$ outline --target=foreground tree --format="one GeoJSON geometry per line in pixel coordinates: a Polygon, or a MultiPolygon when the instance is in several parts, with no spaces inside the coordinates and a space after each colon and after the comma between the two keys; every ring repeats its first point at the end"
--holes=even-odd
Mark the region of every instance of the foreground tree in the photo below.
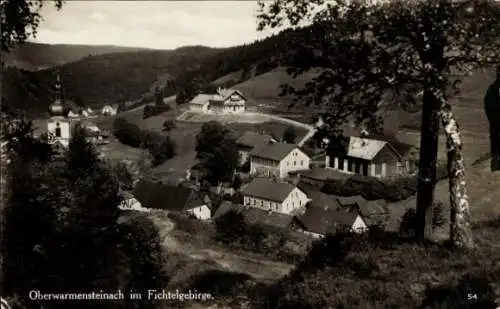
{"type": "Polygon", "coordinates": [[[220,123],[213,121],[204,124],[196,137],[196,146],[197,158],[200,162],[198,167],[205,176],[203,177],[212,185],[216,185],[220,182],[232,180],[235,171],[238,167],[238,152],[235,139],[231,136],[231,132],[220,123]]]}
{"type": "MultiPolygon", "coordinates": [[[[35,36],[37,28],[41,19],[40,11],[46,2],[40,0],[36,1],[18,0],[5,0],[0,2],[0,11],[2,15],[0,27],[2,35],[1,43],[3,52],[9,52],[15,45],[24,43],[30,36],[35,36]]],[[[57,10],[61,8],[64,2],[61,0],[54,0],[51,4],[56,6],[57,10]]]]}
{"type": "Polygon", "coordinates": [[[462,145],[458,124],[452,113],[448,98],[464,74],[497,61],[500,10],[498,2],[486,0],[468,1],[439,0],[419,1],[394,0],[390,1],[329,1],[277,0],[272,2],[260,2],[259,29],[281,27],[285,21],[294,26],[304,23],[310,23],[310,35],[300,42],[293,42],[294,48],[298,51],[289,72],[295,76],[312,69],[319,69],[320,75],[302,89],[284,88],[285,92],[296,94],[302,101],[326,107],[327,112],[323,117],[329,128],[329,134],[338,135],[339,129],[345,122],[353,119],[370,127],[378,127],[382,121],[376,112],[389,102],[397,103],[400,108],[416,107],[417,93],[422,92],[423,96],[420,108],[422,113],[418,188],[417,197],[417,239],[423,240],[432,234],[432,206],[436,181],[436,167],[440,122],[444,125],[448,152],[451,219],[451,240],[456,246],[473,247],[469,219],[469,204],[466,187],[465,172],[461,151],[462,145]]]}
{"type": "Polygon", "coordinates": [[[297,132],[294,126],[288,126],[285,130],[283,134],[282,140],[284,143],[288,143],[292,144],[296,142],[295,141],[297,137],[297,132]]]}

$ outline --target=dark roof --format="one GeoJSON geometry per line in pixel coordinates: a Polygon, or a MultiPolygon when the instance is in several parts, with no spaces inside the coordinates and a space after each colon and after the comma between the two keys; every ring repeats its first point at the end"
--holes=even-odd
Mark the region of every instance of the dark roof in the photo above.
{"type": "Polygon", "coordinates": [[[339,210],[344,208],[345,207],[341,204],[340,204],[336,197],[331,195],[326,194],[319,191],[310,191],[307,197],[311,199],[310,206],[317,207],[326,208],[334,210],[339,210]]]}
{"type": "Polygon", "coordinates": [[[298,148],[296,144],[278,143],[273,143],[264,147],[252,150],[249,155],[272,160],[276,161],[280,161],[282,160],[295,149],[298,148]]]}
{"type": "Polygon", "coordinates": [[[388,213],[388,212],[385,200],[382,199],[378,200],[373,200],[369,201],[365,199],[362,196],[358,195],[357,196],[347,197],[336,197],[337,201],[343,206],[348,207],[353,207],[357,208],[360,213],[364,216],[367,217],[375,215],[383,215],[388,213]]]}
{"type": "Polygon", "coordinates": [[[245,221],[251,224],[257,224],[270,226],[280,228],[286,228],[290,227],[294,217],[291,215],[281,213],[272,211],[268,211],[254,207],[247,207],[243,212],[244,217],[245,221]]]}
{"type": "Polygon", "coordinates": [[[212,218],[216,219],[231,211],[234,211],[242,214],[246,222],[250,224],[256,224],[270,226],[280,228],[286,228],[290,227],[294,217],[292,215],[284,214],[276,212],[268,211],[254,207],[245,206],[238,204],[234,204],[228,201],[225,201],[220,205],[218,210],[214,214],[212,218]]]}
{"type": "Polygon", "coordinates": [[[264,178],[256,178],[241,190],[241,193],[245,196],[250,196],[267,200],[278,202],[283,202],[288,196],[296,187],[290,183],[284,182],[277,182],[270,179],[264,178]]]}
{"type": "Polygon", "coordinates": [[[269,135],[265,134],[262,134],[250,131],[246,131],[237,141],[237,145],[247,147],[253,149],[263,147],[270,143],[273,139],[273,137],[269,135]]]}
{"type": "Polygon", "coordinates": [[[137,200],[141,203],[143,207],[157,209],[177,211],[184,211],[208,204],[201,195],[201,194],[192,189],[183,186],[179,186],[168,184],[164,184],[160,182],[155,182],[148,180],[141,180],[136,185],[133,191],[133,193],[137,200]]]}
{"type": "Polygon", "coordinates": [[[216,219],[220,217],[233,210],[233,211],[240,212],[243,206],[236,204],[231,203],[233,202],[227,201],[223,201],[214,214],[213,213],[212,219],[216,219]]]}
{"type": "Polygon", "coordinates": [[[357,213],[343,210],[334,210],[322,207],[309,206],[304,215],[295,217],[302,227],[307,231],[323,235],[337,231],[338,229],[346,226],[350,228],[354,223],[358,215],[357,213]]]}

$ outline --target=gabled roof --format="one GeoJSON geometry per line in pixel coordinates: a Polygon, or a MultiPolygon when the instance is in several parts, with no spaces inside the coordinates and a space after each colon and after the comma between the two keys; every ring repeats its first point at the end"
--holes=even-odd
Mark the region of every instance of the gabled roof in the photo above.
{"type": "Polygon", "coordinates": [[[251,148],[253,149],[263,147],[267,145],[274,140],[272,136],[265,134],[261,134],[256,132],[250,131],[245,131],[243,135],[237,140],[237,144],[240,146],[251,148]]]}
{"type": "Polygon", "coordinates": [[[270,179],[264,178],[255,178],[252,182],[245,186],[241,191],[244,196],[249,196],[263,199],[280,203],[284,201],[293,190],[297,187],[287,182],[277,182],[270,179]]]}
{"type": "Polygon", "coordinates": [[[208,103],[212,96],[213,95],[204,94],[200,94],[198,95],[192,99],[189,103],[192,104],[204,105],[204,104],[208,103]]]}
{"type": "Polygon", "coordinates": [[[179,186],[146,180],[141,180],[136,185],[133,191],[133,193],[137,200],[141,203],[143,207],[157,209],[177,211],[183,211],[199,207],[208,204],[204,197],[198,192],[192,189],[181,186],[179,186]]]}
{"type": "Polygon", "coordinates": [[[321,192],[319,191],[310,191],[309,193],[308,191],[308,196],[311,200],[310,206],[315,207],[328,208],[326,209],[338,210],[343,209],[344,205],[340,204],[336,197],[337,196],[332,196],[321,192]]]}
{"type": "Polygon", "coordinates": [[[373,160],[378,153],[387,145],[387,142],[379,140],[367,138],[353,137],[352,135],[349,140],[348,150],[347,152],[347,156],[367,160],[373,160]]]}
{"type": "Polygon", "coordinates": [[[366,217],[377,215],[383,215],[388,213],[385,200],[382,199],[369,201],[359,195],[349,197],[336,197],[337,201],[344,207],[354,208],[358,209],[361,214],[366,217]]]}
{"type": "Polygon", "coordinates": [[[246,222],[250,224],[257,224],[271,226],[281,228],[288,228],[292,223],[294,217],[292,215],[284,214],[276,212],[268,211],[254,207],[248,207],[238,204],[234,204],[228,201],[222,203],[214,214],[212,218],[216,219],[222,216],[231,211],[234,211],[242,214],[246,222]]]}
{"type": "Polygon", "coordinates": [[[354,212],[350,212],[343,210],[334,210],[322,207],[318,207],[310,206],[304,215],[295,217],[296,221],[307,231],[323,235],[336,232],[339,228],[347,227],[351,228],[359,215],[354,212]]]}
{"type": "Polygon", "coordinates": [[[280,143],[273,143],[261,148],[253,149],[250,153],[250,155],[253,156],[271,160],[276,161],[281,161],[294,150],[298,148],[298,146],[294,144],[280,143]]]}
{"type": "Polygon", "coordinates": [[[211,98],[211,100],[218,101],[224,101],[228,99],[231,96],[236,93],[244,99],[246,100],[246,98],[239,90],[233,89],[228,89],[220,88],[217,90],[217,94],[213,95],[211,98]]]}

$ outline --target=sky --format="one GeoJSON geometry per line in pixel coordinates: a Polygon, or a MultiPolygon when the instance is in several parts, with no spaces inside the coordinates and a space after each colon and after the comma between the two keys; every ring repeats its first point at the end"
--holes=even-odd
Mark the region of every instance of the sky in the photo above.
{"type": "Polygon", "coordinates": [[[43,19],[38,28],[36,38],[29,41],[53,44],[76,44],[129,46],[159,49],[171,49],[188,45],[201,45],[213,47],[228,47],[252,42],[270,35],[271,31],[258,32],[256,15],[258,7],[256,1],[112,1],[77,1],[67,0],[59,12],[47,1],[41,11],[43,19]]]}

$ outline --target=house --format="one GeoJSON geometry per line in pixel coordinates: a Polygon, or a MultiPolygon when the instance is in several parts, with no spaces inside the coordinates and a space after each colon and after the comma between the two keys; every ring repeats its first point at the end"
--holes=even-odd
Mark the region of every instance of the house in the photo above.
{"type": "Polygon", "coordinates": [[[240,158],[240,163],[243,164],[249,159],[249,155],[252,150],[262,148],[268,145],[268,144],[278,142],[270,135],[249,131],[247,131],[236,141],[240,158]]]}
{"type": "Polygon", "coordinates": [[[146,212],[150,209],[142,207],[141,203],[136,199],[132,193],[126,192],[122,192],[121,194],[123,198],[123,199],[120,205],[119,204],[119,209],[124,210],[129,210],[142,211],[146,212]]]}
{"type": "Polygon", "coordinates": [[[270,227],[280,229],[287,229],[291,227],[294,219],[293,215],[286,214],[270,211],[265,210],[253,207],[245,206],[225,201],[221,205],[215,213],[212,219],[216,220],[216,219],[221,217],[231,211],[234,211],[238,213],[241,213],[246,223],[254,225],[258,225],[270,227]]]}
{"type": "Polygon", "coordinates": [[[219,88],[215,94],[199,94],[189,102],[190,111],[207,113],[226,114],[244,113],[247,99],[243,95],[240,91],[232,89],[227,89],[219,88]]]}
{"type": "Polygon", "coordinates": [[[290,172],[295,172],[309,169],[310,159],[297,145],[284,143],[272,143],[260,148],[254,149],[249,153],[250,157],[250,174],[269,177],[286,178],[290,172]]]}
{"type": "Polygon", "coordinates": [[[341,230],[346,228],[355,233],[361,233],[367,230],[367,225],[359,214],[354,212],[350,212],[345,210],[333,209],[327,206],[322,207],[310,205],[304,215],[295,216],[292,226],[296,229],[317,238],[321,238],[329,234],[333,234],[341,230]]]}
{"type": "Polygon", "coordinates": [[[133,191],[135,198],[141,203],[142,207],[148,208],[154,210],[162,210],[187,213],[201,220],[206,220],[211,218],[211,202],[208,196],[196,190],[182,186],[179,186],[146,180],[141,180],[136,185],[133,191]]]}
{"type": "Polygon", "coordinates": [[[116,115],[118,110],[118,105],[110,106],[112,105],[106,105],[102,108],[101,113],[102,115],[113,116],[111,115],[116,115]]]}
{"type": "Polygon", "coordinates": [[[307,195],[301,190],[292,184],[285,182],[278,182],[265,178],[257,178],[242,188],[241,192],[244,198],[244,206],[249,206],[272,211],[288,214],[303,210],[308,201],[309,201],[307,195]]]}
{"type": "Polygon", "coordinates": [[[350,136],[347,151],[343,154],[338,153],[326,157],[324,166],[348,174],[357,174],[379,178],[413,174],[416,170],[416,159],[415,148],[409,145],[393,140],[384,140],[380,138],[361,136],[363,137],[350,136]]]}
{"type": "Polygon", "coordinates": [[[71,118],[76,118],[80,117],[80,114],[78,112],[71,110],[70,110],[68,114],[68,117],[71,118]]]}
{"type": "Polygon", "coordinates": [[[387,222],[389,215],[389,211],[387,207],[387,203],[383,199],[379,200],[373,200],[369,201],[365,200],[362,196],[358,195],[357,196],[347,197],[337,197],[336,199],[341,206],[345,209],[352,211],[358,212],[363,216],[365,223],[369,226],[376,225],[382,223],[387,222]]]}

